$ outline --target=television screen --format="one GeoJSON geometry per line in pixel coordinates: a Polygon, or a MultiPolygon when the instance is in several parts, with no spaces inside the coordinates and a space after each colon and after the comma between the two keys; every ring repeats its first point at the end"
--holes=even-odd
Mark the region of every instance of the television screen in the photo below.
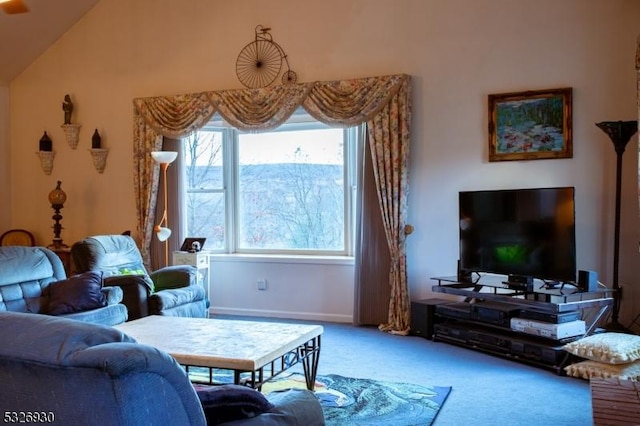
{"type": "Polygon", "coordinates": [[[559,187],[557,188],[541,188],[479,191],[464,191],[459,193],[460,270],[468,272],[484,272],[531,277],[549,281],[575,282],[576,276],[574,187],[559,187]]]}

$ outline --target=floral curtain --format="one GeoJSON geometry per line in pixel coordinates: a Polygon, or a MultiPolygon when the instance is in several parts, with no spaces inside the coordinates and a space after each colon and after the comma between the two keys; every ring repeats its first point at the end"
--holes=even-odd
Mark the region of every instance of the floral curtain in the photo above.
{"type": "Polygon", "coordinates": [[[159,169],[150,158],[149,152],[162,148],[162,137],[181,138],[205,125],[216,112],[231,125],[243,131],[264,131],[273,129],[285,122],[300,105],[316,119],[332,126],[345,127],[367,123],[376,176],[380,205],[392,259],[390,278],[391,294],[388,323],[381,326],[383,330],[404,334],[408,333],[410,318],[410,303],[406,271],[405,238],[408,178],[407,171],[411,116],[410,77],[404,74],[350,80],[303,83],[262,88],[204,92],[192,94],[134,99],[134,185],[136,193],[137,226],[143,258],[148,262],[150,241],[152,237],[159,176],[159,169]]]}

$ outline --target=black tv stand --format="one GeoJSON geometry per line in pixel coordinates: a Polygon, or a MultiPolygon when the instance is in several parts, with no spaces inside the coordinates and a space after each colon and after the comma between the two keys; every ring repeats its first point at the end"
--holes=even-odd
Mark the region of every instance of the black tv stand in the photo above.
{"type": "Polygon", "coordinates": [[[613,304],[613,290],[605,288],[590,292],[580,292],[576,289],[534,287],[536,283],[516,283],[516,287],[526,285],[526,289],[514,288],[513,283],[505,280],[505,276],[484,275],[472,283],[461,282],[455,277],[434,277],[438,284],[432,287],[433,292],[465,297],[462,302],[444,305],[443,309],[435,311],[440,321],[436,323],[433,337],[433,341],[442,341],[555,371],[558,374],[564,374],[564,368],[574,359],[561,348],[564,344],[593,333],[605,318],[613,304]],[[519,331],[510,327],[510,318],[532,311],[544,319],[557,319],[559,325],[562,321],[584,321],[585,333],[566,338],[554,338],[557,336],[544,334],[538,335],[531,334],[529,330],[519,331]],[[477,310],[484,305],[490,305],[488,312],[481,313],[481,317],[469,313],[477,310]]]}

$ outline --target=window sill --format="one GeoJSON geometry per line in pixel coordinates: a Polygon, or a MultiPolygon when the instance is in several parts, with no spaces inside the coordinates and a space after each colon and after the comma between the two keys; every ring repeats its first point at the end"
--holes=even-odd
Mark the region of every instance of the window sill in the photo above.
{"type": "Polygon", "coordinates": [[[339,265],[345,265],[352,266],[356,263],[353,257],[343,256],[317,256],[295,255],[277,255],[255,254],[210,254],[210,261],[214,262],[218,261],[229,262],[274,263],[301,264],[316,264],[339,265]]]}

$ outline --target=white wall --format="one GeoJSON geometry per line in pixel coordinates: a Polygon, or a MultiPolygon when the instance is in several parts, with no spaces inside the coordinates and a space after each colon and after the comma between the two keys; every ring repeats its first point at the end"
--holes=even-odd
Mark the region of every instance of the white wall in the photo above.
{"type": "Polygon", "coordinates": [[[216,313],[240,315],[261,316],[342,322],[352,322],[353,292],[353,263],[345,260],[319,260],[299,258],[294,261],[276,257],[254,258],[250,256],[212,256],[210,289],[211,311],[216,313]],[[258,290],[257,280],[266,280],[266,290],[258,290]]]}
{"type": "MultiPolygon", "coordinates": [[[[414,91],[413,145],[411,150],[409,218],[417,231],[408,239],[408,273],[413,298],[427,297],[433,284],[429,277],[454,273],[457,257],[457,191],[471,189],[575,185],[579,268],[598,271],[603,282],[611,281],[615,158],[609,139],[593,123],[606,120],[637,119],[635,58],[640,2],[633,0],[332,0],[305,2],[293,0],[181,1],[178,8],[174,0],[103,0],[11,84],[11,138],[12,190],[12,224],[33,230],[42,245],[51,241],[51,209],[46,196],[60,179],[69,199],[63,210],[63,239],[69,243],[90,234],[119,232],[136,227],[132,182],[132,98],[242,87],[235,75],[235,61],[240,50],[252,40],[255,25],[271,26],[274,39],[282,45],[300,81],[329,80],[397,73],[412,74],[414,91]],[[491,163],[487,161],[487,94],[549,88],[574,87],[574,155],[573,159],[491,163]],[[63,121],[61,101],[68,92],[77,104],[73,121],[82,124],[80,146],[74,151],[65,145],[60,127],[63,121]],[[34,154],[40,137],[47,129],[57,151],[53,175],[44,176],[34,154]],[[93,128],[98,128],[110,153],[102,176],[93,169],[88,149],[93,128]]],[[[221,308],[281,313],[325,313],[336,318],[350,318],[353,293],[350,271],[298,266],[237,263],[218,265],[221,308]],[[248,287],[257,277],[267,273],[273,276],[274,291],[260,294],[248,287]]],[[[633,302],[640,299],[638,239],[637,138],[624,158],[621,282],[628,287],[622,314],[635,317],[633,302]]]]}

